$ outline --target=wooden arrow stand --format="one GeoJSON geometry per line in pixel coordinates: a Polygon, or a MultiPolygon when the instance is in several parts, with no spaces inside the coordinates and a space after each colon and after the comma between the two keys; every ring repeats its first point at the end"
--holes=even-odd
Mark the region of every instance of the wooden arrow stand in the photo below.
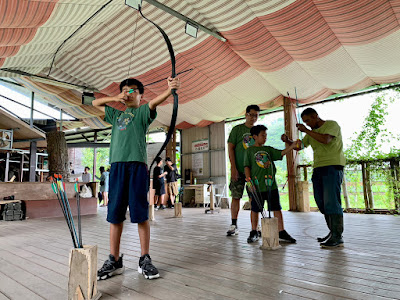
{"type": "Polygon", "coordinates": [[[84,245],[83,248],[76,248],[71,250],[69,262],[70,269],[69,270],[68,296],[68,300],[96,300],[101,297],[101,293],[97,291],[97,246],[84,245]]]}
{"type": "Polygon", "coordinates": [[[180,202],[178,202],[174,204],[174,207],[175,217],[182,217],[182,203],[180,202]]]}
{"type": "Polygon", "coordinates": [[[275,250],[280,248],[279,239],[278,223],[278,219],[276,218],[263,218],[261,219],[262,241],[262,245],[259,247],[264,250],[275,250]]]}

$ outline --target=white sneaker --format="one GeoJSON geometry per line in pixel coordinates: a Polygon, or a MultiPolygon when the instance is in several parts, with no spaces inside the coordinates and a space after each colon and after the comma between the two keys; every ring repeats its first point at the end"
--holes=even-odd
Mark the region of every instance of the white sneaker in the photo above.
{"type": "Polygon", "coordinates": [[[238,235],[239,231],[239,230],[236,225],[231,225],[228,231],[227,232],[227,236],[238,235]]]}

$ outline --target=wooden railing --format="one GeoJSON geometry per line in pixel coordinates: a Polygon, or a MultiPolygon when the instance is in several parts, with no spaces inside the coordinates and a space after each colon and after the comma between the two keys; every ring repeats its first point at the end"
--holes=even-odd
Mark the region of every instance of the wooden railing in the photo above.
{"type": "MultiPolygon", "coordinates": [[[[345,174],[342,188],[342,192],[344,199],[344,206],[346,211],[353,212],[382,213],[400,213],[400,157],[386,158],[388,159],[347,161],[345,168],[345,174]],[[362,196],[363,201],[358,201],[358,196],[362,196]]],[[[298,165],[300,180],[307,181],[311,181],[312,165],[298,165]]],[[[310,183],[310,192],[313,186],[310,183]]]]}

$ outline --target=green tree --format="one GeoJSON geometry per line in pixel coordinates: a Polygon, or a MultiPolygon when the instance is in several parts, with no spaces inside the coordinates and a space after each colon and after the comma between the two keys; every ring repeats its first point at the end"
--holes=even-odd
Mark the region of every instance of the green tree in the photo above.
{"type": "MultiPolygon", "coordinates": [[[[388,157],[382,150],[382,144],[389,143],[394,139],[400,139],[396,137],[385,127],[388,105],[394,101],[394,97],[389,96],[388,91],[383,91],[378,94],[370,109],[368,114],[364,121],[363,127],[359,133],[355,132],[353,141],[349,148],[345,150],[346,158],[352,160],[369,160],[388,157]]],[[[391,152],[399,153],[396,149],[392,148],[391,152]]]]}
{"type": "MultiPolygon", "coordinates": [[[[101,166],[105,166],[106,170],[109,165],[109,148],[97,148],[96,151],[97,152],[96,159],[96,168],[97,168],[96,172],[96,176],[100,177],[100,173],[99,168],[101,166]]],[[[82,162],[85,166],[89,166],[92,170],[93,166],[94,150],[93,148],[84,148],[82,152],[83,152],[83,157],[82,162]]]]}

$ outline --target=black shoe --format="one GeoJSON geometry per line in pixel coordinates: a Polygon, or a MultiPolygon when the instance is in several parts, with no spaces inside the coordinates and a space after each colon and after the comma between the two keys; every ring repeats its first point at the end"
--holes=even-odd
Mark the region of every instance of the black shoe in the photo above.
{"type": "Polygon", "coordinates": [[[159,210],[163,210],[166,209],[165,205],[160,205],[159,210]]]}
{"type": "Polygon", "coordinates": [[[320,244],[321,243],[327,241],[331,236],[331,232],[329,232],[327,236],[323,237],[318,237],[317,240],[320,244]]]}
{"type": "Polygon", "coordinates": [[[283,230],[279,232],[279,239],[283,242],[292,243],[296,243],[296,239],[295,239],[289,235],[286,231],[287,230],[283,230]]]}
{"type": "Polygon", "coordinates": [[[344,242],[342,238],[334,239],[336,238],[331,237],[325,242],[320,244],[321,247],[324,248],[329,248],[344,247],[344,242]]]}
{"type": "Polygon", "coordinates": [[[139,261],[138,272],[142,274],[147,279],[154,279],[159,277],[159,273],[156,267],[153,265],[150,257],[149,254],[146,254],[141,257],[140,257],[139,261]]]}
{"type": "Polygon", "coordinates": [[[258,232],[256,230],[252,230],[250,233],[250,234],[247,240],[247,243],[251,243],[255,242],[259,240],[258,232]]]}
{"type": "Polygon", "coordinates": [[[103,266],[98,270],[97,275],[97,280],[104,280],[109,278],[115,275],[119,275],[123,273],[125,269],[122,259],[123,255],[122,254],[118,260],[119,261],[115,261],[115,257],[114,256],[110,254],[108,259],[104,262],[103,266]]]}

